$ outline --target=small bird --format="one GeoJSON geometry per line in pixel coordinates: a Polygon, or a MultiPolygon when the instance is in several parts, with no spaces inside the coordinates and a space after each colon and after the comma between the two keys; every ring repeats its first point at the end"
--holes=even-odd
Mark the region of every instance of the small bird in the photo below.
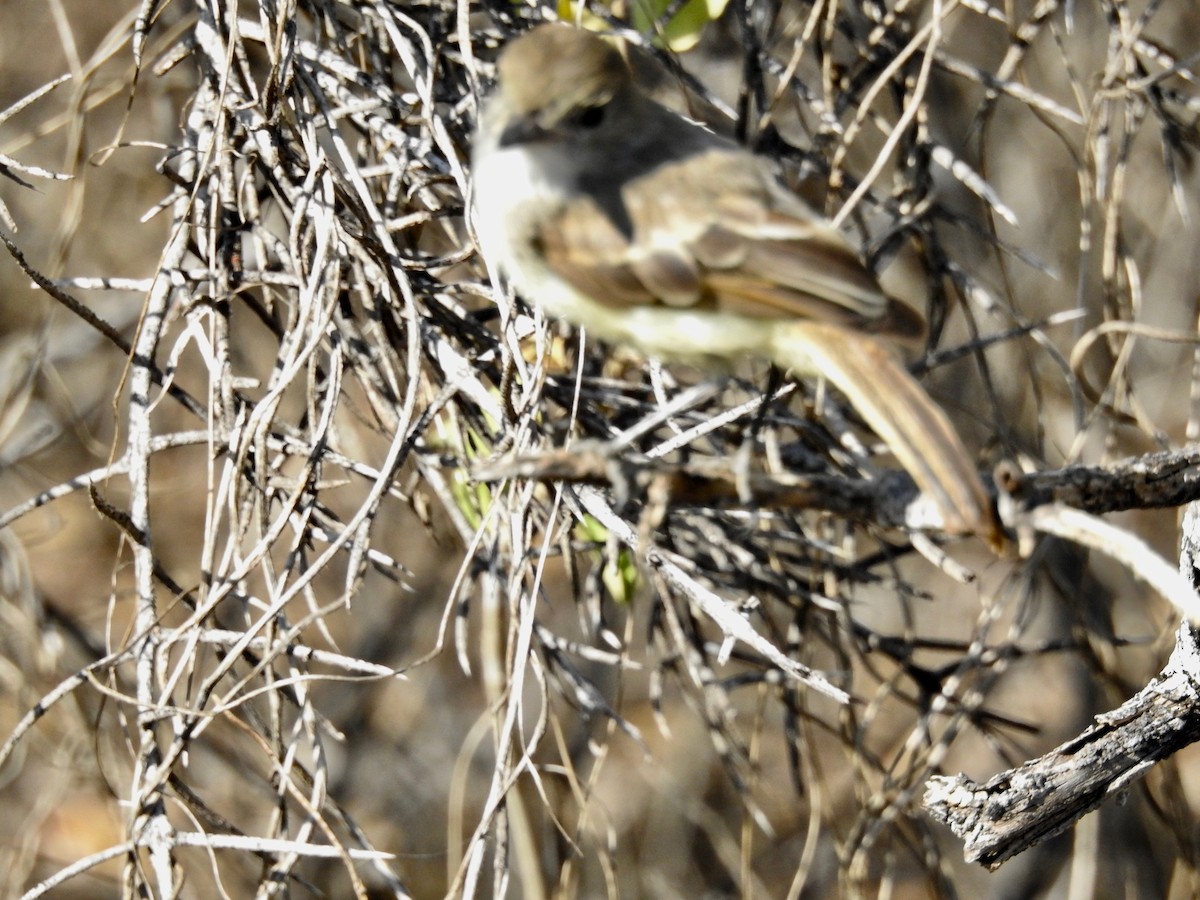
{"type": "Polygon", "coordinates": [[[950,422],[900,362],[890,342],[919,340],[925,331],[921,315],[887,295],[840,232],[778,182],[768,161],[655,102],[637,86],[619,50],[598,35],[559,22],[540,26],[511,42],[499,56],[497,84],[480,117],[472,151],[474,222],[481,248],[526,299],[606,340],[627,344],[651,356],[723,371],[742,358],[761,357],[800,376],[823,376],[839,388],[941,512],[943,531],[976,534],[996,547],[1003,541],[988,493],[950,422]]]}

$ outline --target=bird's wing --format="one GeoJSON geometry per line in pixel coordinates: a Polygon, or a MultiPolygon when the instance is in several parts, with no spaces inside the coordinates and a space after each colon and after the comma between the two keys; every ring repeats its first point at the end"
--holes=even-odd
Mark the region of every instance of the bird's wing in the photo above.
{"type": "MultiPolygon", "coordinates": [[[[538,235],[548,266],[564,280],[596,302],[617,308],[651,304],[724,311],[791,324],[772,330],[771,345],[762,351],[780,366],[807,374],[822,373],[841,389],[941,511],[945,531],[976,533],[999,548],[1004,542],[985,488],[950,422],[877,335],[912,339],[924,326],[919,314],[887,296],[839,233],[800,203],[778,193],[753,157],[724,152],[717,164],[733,158],[744,169],[716,172],[702,185],[690,185],[684,201],[668,206],[660,198],[679,194],[682,186],[663,181],[656,191],[625,191],[622,208],[587,195],[570,203],[538,235]]],[[[643,177],[673,178],[667,166],[643,177]]]]}
{"type": "Polygon", "coordinates": [[[547,218],[535,238],[551,270],[593,300],[616,307],[661,304],[677,307],[726,311],[753,318],[816,320],[911,340],[924,334],[920,314],[887,296],[844,238],[818,215],[776,186],[762,163],[748,154],[718,150],[709,152],[704,166],[696,157],[652,170],[606,203],[585,192],[568,202],[557,216],[547,218]],[[708,171],[708,176],[697,185],[692,166],[708,171]],[[682,201],[664,202],[669,197],[683,197],[682,201]]]}

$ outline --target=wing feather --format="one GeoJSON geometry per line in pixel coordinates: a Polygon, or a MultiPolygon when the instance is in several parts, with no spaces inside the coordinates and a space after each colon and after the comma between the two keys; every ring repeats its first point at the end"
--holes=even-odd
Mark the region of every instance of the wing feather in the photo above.
{"type": "Polygon", "coordinates": [[[887,296],[844,238],[799,200],[775,185],[763,162],[719,149],[706,154],[711,174],[704,184],[695,186],[691,166],[702,167],[696,157],[657,168],[638,178],[605,205],[582,192],[544,223],[536,239],[548,265],[557,275],[595,301],[616,307],[655,304],[725,311],[752,318],[821,320],[910,340],[923,335],[923,322],[916,312],[887,296]],[[632,239],[618,225],[610,211],[614,201],[632,226],[632,239]],[[665,203],[663,197],[683,197],[681,202],[665,203]]]}

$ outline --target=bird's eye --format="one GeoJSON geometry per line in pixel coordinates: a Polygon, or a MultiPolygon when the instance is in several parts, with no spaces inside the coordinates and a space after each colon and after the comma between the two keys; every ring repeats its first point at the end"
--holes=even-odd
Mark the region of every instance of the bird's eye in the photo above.
{"type": "Polygon", "coordinates": [[[578,115],[576,121],[579,126],[586,129],[591,129],[600,125],[605,116],[606,106],[603,105],[585,107],[578,115]]]}

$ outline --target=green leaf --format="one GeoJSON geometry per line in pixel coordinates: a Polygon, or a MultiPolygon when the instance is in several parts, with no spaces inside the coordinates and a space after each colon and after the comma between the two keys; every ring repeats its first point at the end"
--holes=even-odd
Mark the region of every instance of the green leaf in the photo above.
{"type": "MultiPolygon", "coordinates": [[[[672,5],[672,0],[634,0],[628,7],[632,12],[632,27],[645,34],[652,34],[654,44],[678,53],[692,49],[699,41],[706,26],[721,16],[729,0],[688,0],[670,20],[663,24],[660,19],[672,5]]],[[[558,0],[557,13],[562,20],[579,24],[589,30],[601,32],[608,29],[603,19],[590,13],[576,0],[558,0]]],[[[606,4],[619,17],[624,18],[625,2],[611,2],[606,4]]]]}
{"type": "MultiPolygon", "coordinates": [[[[627,549],[620,549],[615,558],[606,559],[603,551],[598,549],[590,552],[590,556],[598,562],[603,561],[603,567],[600,574],[602,584],[614,601],[621,604],[630,604],[633,600],[642,580],[633,554],[627,549]]],[[[607,543],[609,533],[607,528],[591,515],[585,514],[576,524],[575,533],[578,538],[602,546],[607,543]]]]}
{"type": "Polygon", "coordinates": [[[627,605],[633,602],[640,582],[639,571],[631,553],[623,548],[615,558],[607,561],[601,574],[601,580],[611,596],[618,604],[627,605]]]}

